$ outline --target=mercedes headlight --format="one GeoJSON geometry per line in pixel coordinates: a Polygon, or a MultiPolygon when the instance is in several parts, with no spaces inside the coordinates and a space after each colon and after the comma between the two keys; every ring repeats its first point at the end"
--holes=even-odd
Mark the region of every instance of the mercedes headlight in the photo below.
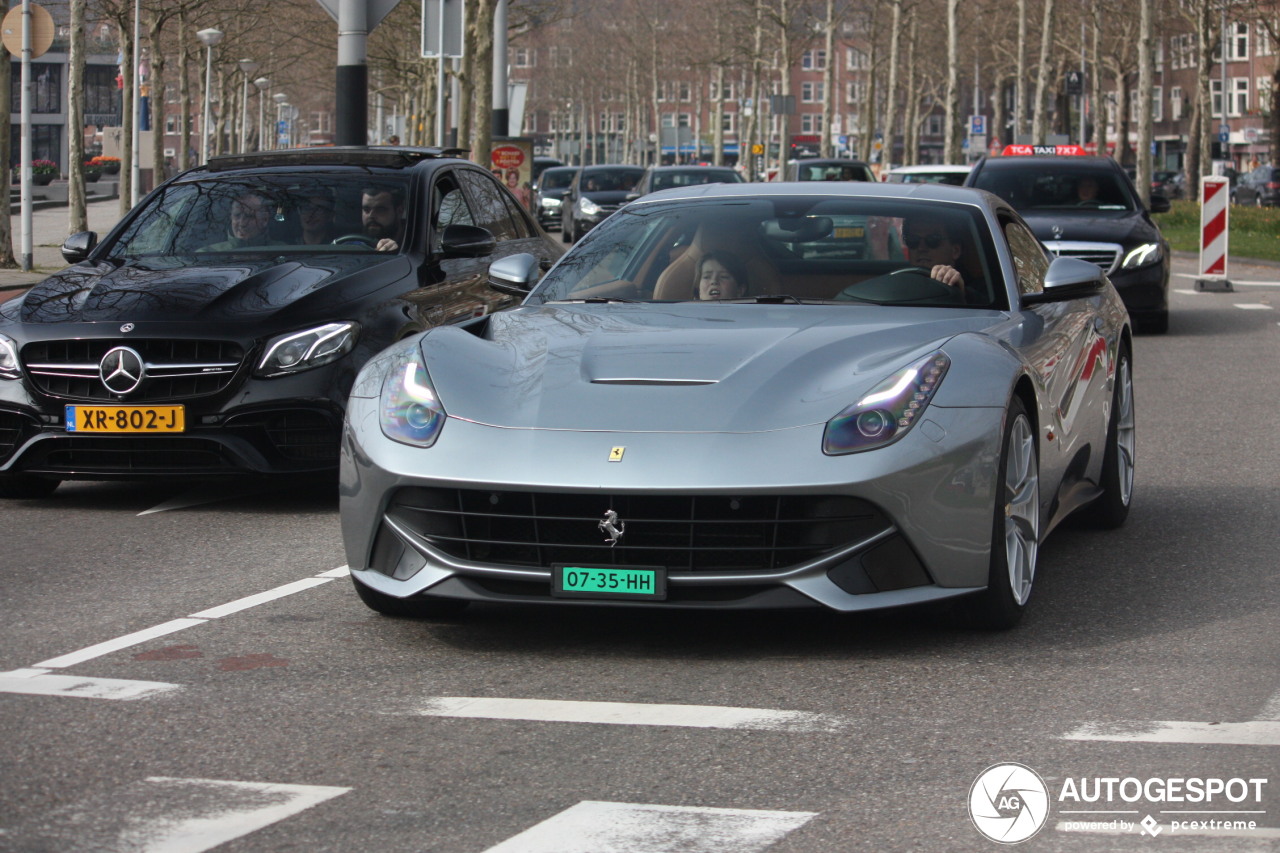
{"type": "Polygon", "coordinates": [[[950,359],[940,350],[898,371],[876,386],[860,400],[842,411],[827,423],[823,439],[823,452],[829,455],[840,455],[878,448],[901,438],[916,422],[936,392],[950,365],[950,359]]]}
{"type": "Polygon", "coordinates": [[[4,335],[0,335],[0,379],[16,379],[20,377],[20,371],[16,343],[10,338],[4,335]]]}
{"type": "Polygon", "coordinates": [[[577,203],[577,207],[580,213],[584,215],[591,216],[598,215],[601,211],[600,206],[590,199],[584,196],[579,199],[577,203]]]}
{"type": "Polygon", "coordinates": [[[1121,267],[1125,269],[1133,269],[1155,263],[1161,259],[1160,245],[1153,242],[1140,245],[1128,251],[1123,260],[1121,267]]]}
{"type": "Polygon", "coordinates": [[[445,422],[446,415],[425,368],[421,354],[415,349],[407,351],[392,363],[384,381],[379,406],[379,422],[384,435],[397,442],[424,448],[434,444],[445,422]]]}
{"type": "Polygon", "coordinates": [[[275,337],[268,342],[265,353],[255,371],[258,377],[274,377],[291,374],[310,369],[335,361],[350,352],[354,347],[360,327],[355,322],[337,322],[275,337]]]}
{"type": "Polygon", "coordinates": [[[549,209],[557,209],[561,207],[562,203],[562,199],[548,197],[542,199],[541,202],[542,207],[549,209]]]}

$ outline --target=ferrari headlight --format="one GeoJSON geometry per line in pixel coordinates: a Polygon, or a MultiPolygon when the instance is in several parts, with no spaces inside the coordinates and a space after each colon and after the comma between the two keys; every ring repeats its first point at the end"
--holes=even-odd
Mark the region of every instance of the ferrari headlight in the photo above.
{"type": "Polygon", "coordinates": [[[577,207],[580,213],[585,215],[592,216],[599,214],[601,210],[600,206],[590,199],[586,197],[581,197],[577,203],[577,207]]]}
{"type": "Polygon", "coordinates": [[[350,352],[354,347],[360,326],[353,322],[338,322],[276,337],[268,342],[265,353],[255,372],[259,377],[273,377],[291,374],[310,369],[335,361],[350,352]]]}
{"type": "Polygon", "coordinates": [[[379,407],[379,418],[382,431],[389,438],[398,442],[424,448],[434,444],[445,422],[446,415],[428,375],[419,352],[411,350],[394,361],[384,381],[379,407]]]}
{"type": "Polygon", "coordinates": [[[1121,265],[1123,269],[1132,269],[1148,265],[1157,262],[1161,257],[1159,243],[1145,243],[1134,248],[1126,254],[1121,265]]]}
{"type": "Polygon", "coordinates": [[[842,455],[881,447],[899,439],[914,425],[936,392],[950,365],[950,359],[940,350],[898,371],[876,386],[858,402],[846,408],[827,423],[823,439],[823,452],[829,455],[842,455]]]}
{"type": "Polygon", "coordinates": [[[0,379],[16,379],[20,377],[20,371],[17,354],[17,347],[15,341],[4,335],[0,335],[0,379]]]}

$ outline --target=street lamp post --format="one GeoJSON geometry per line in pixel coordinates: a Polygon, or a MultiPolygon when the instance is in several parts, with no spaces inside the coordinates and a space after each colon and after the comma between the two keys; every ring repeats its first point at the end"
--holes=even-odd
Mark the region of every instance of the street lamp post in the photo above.
{"type": "Polygon", "coordinates": [[[207,163],[209,148],[209,131],[211,107],[211,75],[213,47],[217,45],[224,37],[224,33],[214,28],[209,28],[197,32],[197,37],[206,47],[206,67],[202,124],[201,151],[200,163],[207,163]]]}
{"type": "Polygon", "coordinates": [[[239,149],[242,153],[246,151],[248,134],[247,111],[248,87],[252,74],[259,68],[259,63],[249,59],[241,59],[238,63],[243,75],[239,149]]]}
{"type": "Polygon", "coordinates": [[[253,81],[258,90],[259,94],[259,119],[258,123],[259,145],[260,150],[267,150],[271,147],[267,143],[265,129],[265,120],[264,103],[266,95],[265,90],[269,88],[271,82],[268,77],[262,76],[253,81]]]}
{"type": "Polygon", "coordinates": [[[288,99],[287,93],[281,92],[277,92],[272,97],[277,106],[276,131],[276,140],[275,147],[284,147],[279,144],[279,127],[282,120],[283,110],[288,99]]]}

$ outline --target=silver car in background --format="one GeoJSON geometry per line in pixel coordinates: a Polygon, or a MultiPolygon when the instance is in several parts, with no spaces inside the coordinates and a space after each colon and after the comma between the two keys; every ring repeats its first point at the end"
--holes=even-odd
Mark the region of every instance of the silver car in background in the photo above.
{"type": "Polygon", "coordinates": [[[374,610],[391,615],[442,616],[477,602],[668,608],[825,608],[843,613],[947,600],[973,624],[1003,629],[1019,622],[1032,592],[1039,545],[1056,525],[1077,510],[1104,528],[1123,523],[1132,499],[1135,445],[1131,332],[1124,306],[1097,265],[1049,255],[1011,206],[986,192],[936,184],[814,183],[706,185],[648,195],[613,215],[543,276],[532,256],[508,258],[489,267],[493,287],[529,292],[521,307],[465,324],[433,329],[382,352],[361,371],[350,399],[342,452],[340,513],[349,565],[358,595],[374,610]],[[699,271],[708,255],[739,271],[744,292],[731,298],[699,300],[699,271]],[[963,280],[944,285],[918,264],[942,251],[963,280]]]}

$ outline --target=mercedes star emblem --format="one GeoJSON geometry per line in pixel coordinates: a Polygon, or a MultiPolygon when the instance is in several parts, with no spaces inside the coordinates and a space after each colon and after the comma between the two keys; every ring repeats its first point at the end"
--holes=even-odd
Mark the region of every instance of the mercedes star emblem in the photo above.
{"type": "Polygon", "coordinates": [[[99,375],[105,387],[114,394],[125,395],[135,390],[145,378],[145,369],[142,357],[133,349],[126,347],[115,347],[104,355],[99,365],[99,375]]]}
{"type": "Polygon", "coordinates": [[[124,323],[120,328],[120,332],[127,334],[135,329],[135,324],[131,323],[124,323]]]}

